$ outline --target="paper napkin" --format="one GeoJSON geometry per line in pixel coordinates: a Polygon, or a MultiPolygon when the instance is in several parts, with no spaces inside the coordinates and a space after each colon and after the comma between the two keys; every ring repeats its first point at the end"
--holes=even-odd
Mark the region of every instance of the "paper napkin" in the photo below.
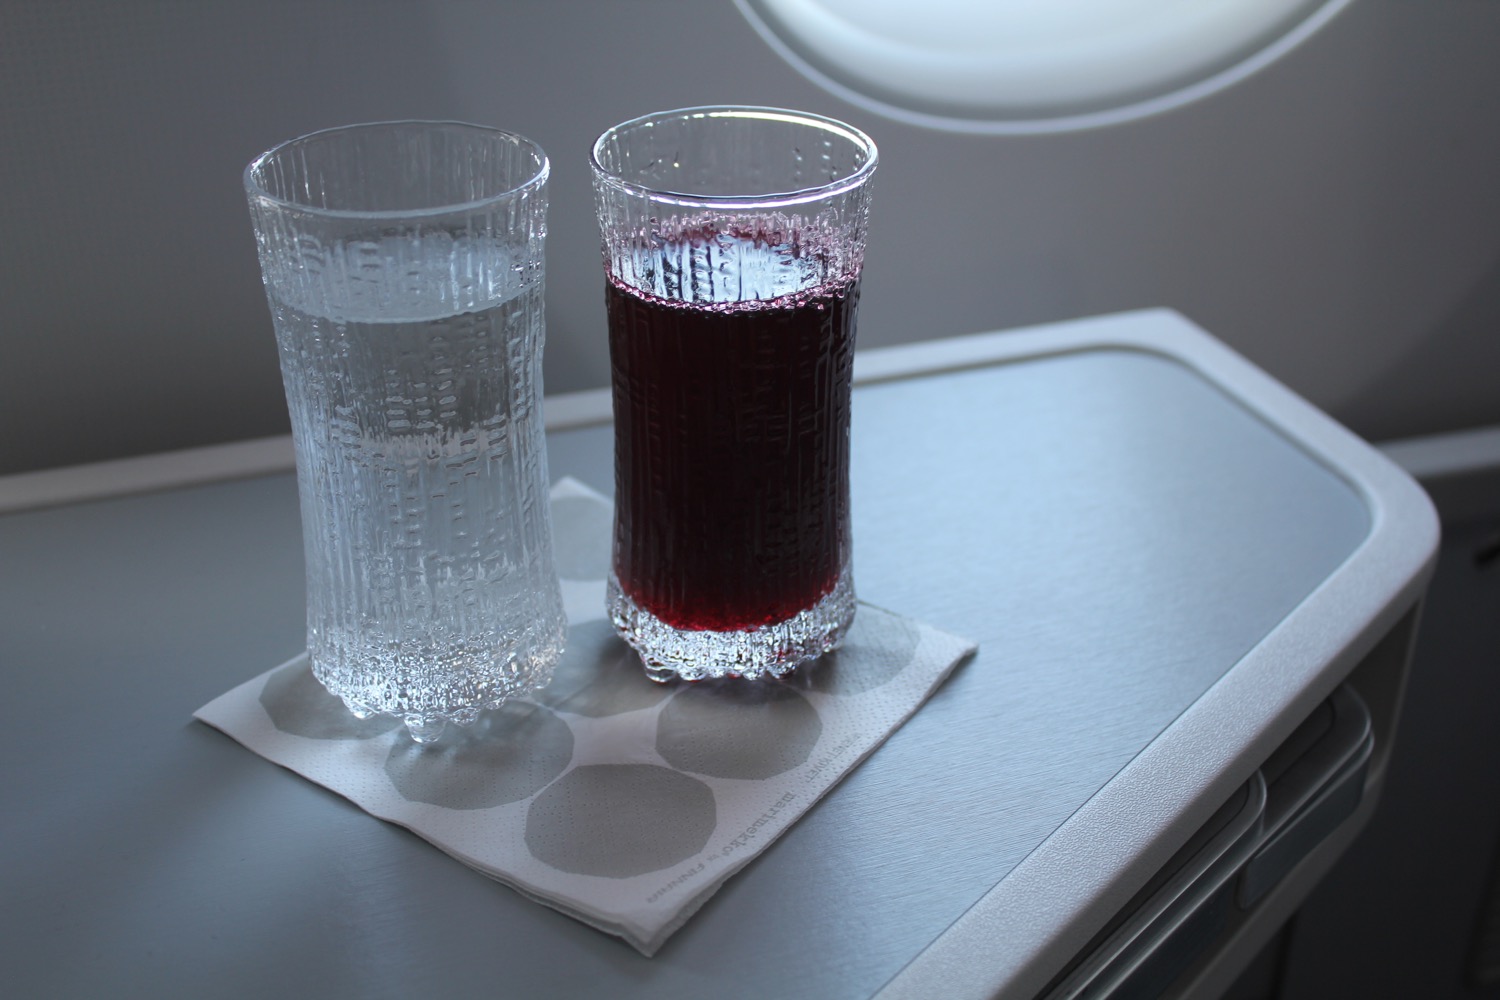
{"type": "Polygon", "coordinates": [[[412,743],[394,717],[358,721],[314,679],[303,654],[227,692],[194,715],[267,758],[349,799],[374,816],[407,828],[468,866],[651,954],[731,876],[766,848],[909,717],[975,645],[880,608],[861,604],[843,648],[780,682],[719,681],[657,685],[604,618],[604,581],[609,561],[611,510],[607,500],[576,481],[564,478],[551,491],[556,557],[570,624],[567,650],[546,689],[488,713],[467,730],[452,726],[438,743],[425,747],[412,743]]]}

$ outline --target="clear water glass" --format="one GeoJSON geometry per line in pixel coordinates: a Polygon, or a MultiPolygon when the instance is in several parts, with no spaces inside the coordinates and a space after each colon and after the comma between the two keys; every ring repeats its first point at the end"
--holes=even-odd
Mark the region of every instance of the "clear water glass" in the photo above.
{"type": "Polygon", "coordinates": [[[394,714],[419,743],[437,740],[447,723],[470,724],[480,713],[546,683],[563,647],[565,620],[553,561],[541,395],[545,220],[549,164],[543,151],[524,136],[453,122],[389,122],[325,130],[277,146],[251,162],[244,177],[277,342],[295,446],[306,564],[308,653],[314,675],[356,715],[394,714]]]}

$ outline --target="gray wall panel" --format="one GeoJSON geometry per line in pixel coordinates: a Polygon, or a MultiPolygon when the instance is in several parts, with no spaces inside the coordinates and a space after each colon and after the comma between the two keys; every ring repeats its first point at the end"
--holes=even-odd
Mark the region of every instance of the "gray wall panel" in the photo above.
{"type": "Polygon", "coordinates": [[[183,3],[176,0],[4,0],[0,19],[0,474],[276,433],[286,426],[268,313],[262,298],[239,178],[245,162],[273,143],[319,127],[384,117],[453,117],[509,127],[537,138],[554,157],[549,268],[548,391],[595,387],[607,380],[602,293],[585,158],[591,138],[614,121],[660,107],[727,101],[784,104],[850,119],[883,146],[860,335],[868,347],[1156,304],[1177,308],[1369,438],[1388,438],[1499,422],[1500,191],[1493,174],[1500,157],[1500,6],[1488,0],[1360,0],[1288,56],[1229,90],[1155,118],[1072,134],[1005,137],[958,136],[885,120],[822,91],[780,60],[727,0],[572,0],[183,3]]]}

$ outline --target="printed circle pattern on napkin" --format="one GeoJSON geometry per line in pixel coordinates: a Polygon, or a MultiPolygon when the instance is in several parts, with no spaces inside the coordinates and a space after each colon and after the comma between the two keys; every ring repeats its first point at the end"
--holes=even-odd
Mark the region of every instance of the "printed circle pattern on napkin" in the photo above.
{"type": "Polygon", "coordinates": [[[544,790],[530,805],[525,828],[525,843],[536,859],[566,873],[626,879],[679,864],[702,850],[716,826],[717,812],[712,790],[701,781],[660,766],[644,764],[597,764],[577,767],[544,790]]]}
{"type": "Polygon", "coordinates": [[[895,678],[914,661],[920,641],[920,632],[915,622],[894,615],[861,613],[856,616],[840,648],[809,665],[805,683],[809,689],[829,694],[844,695],[860,694],[884,685],[895,678]]]}
{"type": "Polygon", "coordinates": [[[597,718],[653,707],[671,694],[671,688],[652,682],[646,675],[637,655],[618,635],[608,620],[594,620],[570,628],[566,648],[547,687],[531,696],[534,700],[565,712],[597,718]]]}
{"type": "Polygon", "coordinates": [[[369,739],[389,732],[400,723],[394,716],[377,716],[362,720],[353,715],[338,697],[329,693],[315,677],[305,659],[299,659],[271,673],[261,690],[259,700],[275,727],[281,731],[306,738],[324,740],[354,740],[369,739]]]}
{"type": "Polygon", "coordinates": [[[725,778],[766,779],[798,766],[808,759],[822,731],[822,722],[812,703],[790,687],[772,683],[748,683],[730,680],[723,682],[703,682],[680,689],[659,713],[656,752],[679,770],[725,778]]]}
{"type": "Polygon", "coordinates": [[[487,809],[529,798],[555,779],[570,764],[575,740],[570,727],[548,709],[514,701],[489,712],[470,728],[449,727],[449,733],[435,745],[424,747],[404,738],[396,742],[386,759],[385,771],[396,789],[405,799],[457,810],[487,809]]]}

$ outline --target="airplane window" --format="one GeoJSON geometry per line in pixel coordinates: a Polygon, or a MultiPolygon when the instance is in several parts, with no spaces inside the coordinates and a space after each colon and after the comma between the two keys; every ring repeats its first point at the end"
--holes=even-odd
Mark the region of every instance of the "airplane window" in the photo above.
{"type": "Polygon", "coordinates": [[[737,6],[768,43],[805,75],[848,100],[887,115],[937,128],[994,133],[1062,130],[1125,120],[1173,107],[1227,86],[1274,60],[1333,18],[1350,0],[735,0],[737,6]]]}

